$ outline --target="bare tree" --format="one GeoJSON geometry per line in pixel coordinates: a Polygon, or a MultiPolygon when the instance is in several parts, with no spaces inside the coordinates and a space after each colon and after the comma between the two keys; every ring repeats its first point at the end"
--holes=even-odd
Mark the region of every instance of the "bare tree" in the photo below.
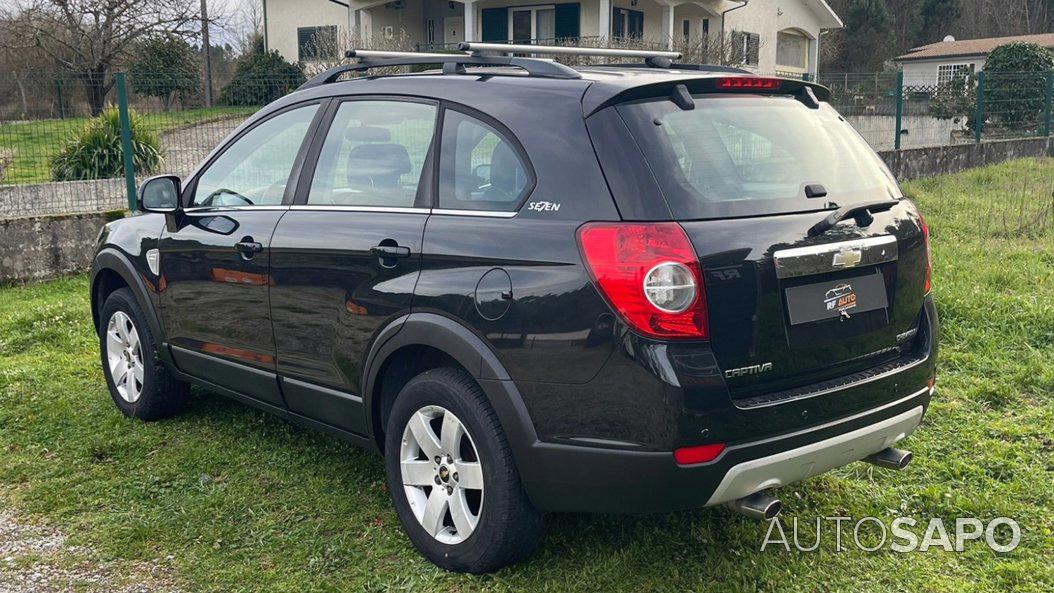
{"type": "Polygon", "coordinates": [[[85,86],[88,103],[93,114],[101,113],[107,93],[113,85],[112,70],[126,57],[134,42],[151,34],[165,33],[190,38],[196,37],[199,21],[198,2],[194,0],[16,0],[14,8],[1,9],[0,17],[9,20],[16,33],[7,49],[21,50],[37,48],[71,74],[79,78],[85,86]]]}

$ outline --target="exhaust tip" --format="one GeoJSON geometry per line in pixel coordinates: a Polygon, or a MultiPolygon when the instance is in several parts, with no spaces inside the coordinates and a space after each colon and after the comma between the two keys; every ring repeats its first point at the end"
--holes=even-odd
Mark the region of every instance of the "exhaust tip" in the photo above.
{"type": "Polygon", "coordinates": [[[864,459],[867,462],[883,468],[897,470],[902,470],[910,464],[913,458],[913,454],[910,451],[902,450],[890,447],[876,453],[864,459]]]}
{"type": "Polygon", "coordinates": [[[762,493],[756,493],[746,497],[728,502],[725,506],[730,509],[753,519],[762,520],[771,520],[780,514],[782,510],[782,504],[780,500],[762,493]]]}

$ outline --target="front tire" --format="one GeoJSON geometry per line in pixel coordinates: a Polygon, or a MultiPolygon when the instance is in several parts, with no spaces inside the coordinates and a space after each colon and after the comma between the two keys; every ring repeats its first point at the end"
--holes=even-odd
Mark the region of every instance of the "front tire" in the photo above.
{"type": "Polygon", "coordinates": [[[182,410],[189,397],[189,385],[174,378],[157,355],[157,343],[131,291],[125,287],[110,293],[100,312],[99,340],[103,372],[114,403],[125,416],[146,420],[156,420],[170,416],[182,410]]]}
{"type": "Polygon", "coordinates": [[[390,493],[404,530],[417,550],[429,560],[442,568],[457,572],[485,573],[522,560],[535,549],[543,528],[541,513],[533,507],[524,492],[509,446],[496,415],[477,383],[463,370],[451,368],[439,368],[422,373],[407,383],[396,398],[388,420],[385,441],[385,462],[390,493]]]}

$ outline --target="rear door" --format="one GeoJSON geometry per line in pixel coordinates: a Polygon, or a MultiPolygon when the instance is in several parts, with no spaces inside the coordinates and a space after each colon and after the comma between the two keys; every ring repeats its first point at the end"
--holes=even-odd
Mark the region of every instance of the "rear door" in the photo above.
{"type": "Polygon", "coordinates": [[[811,385],[902,362],[911,356],[912,338],[922,308],[927,259],[920,221],[912,203],[901,199],[899,188],[877,156],[834,110],[824,104],[818,109],[791,96],[740,94],[696,95],[694,109],[682,110],[666,98],[621,104],[616,111],[635,139],[673,217],[681,223],[699,255],[704,279],[712,347],[734,398],[752,398],[811,385]],[[837,224],[823,233],[809,230],[839,207],[875,202],[894,202],[888,209],[837,224]]]}
{"type": "Polygon", "coordinates": [[[408,312],[420,268],[422,238],[431,200],[432,144],[439,106],[433,102],[377,97],[333,102],[309,155],[304,171],[294,204],[279,224],[271,243],[271,306],[277,354],[277,367],[286,403],[292,411],[355,433],[366,433],[361,387],[362,363],[375,332],[389,320],[408,312]]]}

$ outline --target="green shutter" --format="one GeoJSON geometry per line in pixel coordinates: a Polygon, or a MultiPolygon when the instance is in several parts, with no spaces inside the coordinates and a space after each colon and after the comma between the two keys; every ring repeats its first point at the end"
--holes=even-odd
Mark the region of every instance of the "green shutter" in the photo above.
{"type": "Polygon", "coordinates": [[[576,38],[580,36],[580,3],[555,4],[555,35],[557,39],[572,38],[576,38]]]}
{"type": "Polygon", "coordinates": [[[482,16],[482,26],[481,30],[483,42],[503,42],[508,40],[508,9],[504,7],[499,8],[489,8],[481,10],[482,16]]]}

